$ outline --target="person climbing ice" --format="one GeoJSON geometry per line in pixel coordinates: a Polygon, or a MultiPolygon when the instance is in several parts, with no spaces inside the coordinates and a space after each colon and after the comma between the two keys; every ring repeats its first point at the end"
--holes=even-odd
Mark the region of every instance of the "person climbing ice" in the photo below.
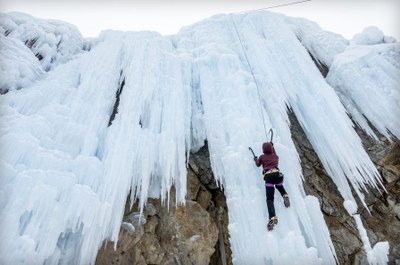
{"type": "Polygon", "coordinates": [[[278,223],[278,218],[275,213],[274,200],[275,187],[279,191],[283,198],[285,207],[289,207],[290,205],[289,197],[283,185],[283,181],[284,177],[279,168],[279,158],[275,151],[274,147],[272,142],[265,142],[262,146],[263,154],[258,157],[254,155],[254,160],[257,167],[263,166],[263,177],[265,182],[266,192],[266,197],[269,216],[269,221],[267,225],[268,230],[272,230],[274,226],[278,223]]]}

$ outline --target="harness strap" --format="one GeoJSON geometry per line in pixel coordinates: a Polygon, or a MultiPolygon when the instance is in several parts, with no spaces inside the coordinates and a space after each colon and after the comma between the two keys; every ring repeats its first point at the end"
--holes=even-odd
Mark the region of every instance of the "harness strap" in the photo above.
{"type": "Polygon", "coordinates": [[[264,176],[270,174],[279,172],[279,170],[275,168],[274,169],[270,169],[270,170],[264,172],[263,174],[264,176]]]}
{"type": "Polygon", "coordinates": [[[275,184],[269,183],[265,183],[265,187],[270,187],[279,186],[283,186],[283,182],[282,182],[275,184]]]}

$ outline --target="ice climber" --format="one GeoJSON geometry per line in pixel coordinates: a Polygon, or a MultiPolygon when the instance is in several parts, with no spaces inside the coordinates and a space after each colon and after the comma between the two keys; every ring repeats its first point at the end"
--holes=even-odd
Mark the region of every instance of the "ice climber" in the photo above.
{"type": "Polygon", "coordinates": [[[254,157],[254,160],[257,167],[263,166],[263,176],[265,183],[267,204],[269,216],[269,221],[267,226],[268,230],[272,230],[274,226],[278,223],[278,218],[275,213],[274,200],[275,186],[283,198],[285,207],[289,207],[290,205],[289,197],[283,185],[283,181],[284,177],[279,168],[279,158],[275,151],[274,147],[272,142],[266,142],[262,144],[263,154],[258,157],[254,157]]]}

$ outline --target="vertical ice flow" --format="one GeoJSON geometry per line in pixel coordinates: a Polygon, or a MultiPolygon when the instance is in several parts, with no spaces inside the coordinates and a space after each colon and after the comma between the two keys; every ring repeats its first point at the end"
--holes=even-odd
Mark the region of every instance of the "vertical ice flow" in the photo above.
{"type": "MultiPolygon", "coordinates": [[[[367,119],[382,134],[392,138],[399,136],[396,116],[385,115],[398,109],[399,64],[395,62],[400,49],[397,43],[368,46],[358,49],[337,35],[322,31],[316,25],[300,19],[293,19],[267,12],[256,12],[242,15],[219,15],[185,28],[175,35],[165,37],[153,32],[128,33],[107,30],[78,53],[76,47],[86,42],[69,26],[51,29],[60,25],[15,14],[1,17],[3,53],[9,68],[1,68],[2,84],[11,91],[1,96],[0,159],[1,174],[0,207],[0,233],[4,239],[0,245],[0,261],[5,264],[93,264],[98,248],[105,239],[117,240],[127,195],[131,192],[131,200],[138,200],[142,207],[149,196],[168,200],[171,186],[176,186],[176,204],[184,203],[186,190],[186,165],[189,152],[198,150],[207,139],[214,175],[225,191],[229,212],[229,230],[234,264],[335,264],[335,251],[316,198],[304,194],[300,161],[291,137],[287,108],[294,112],[313,147],[344,198],[349,214],[355,215],[357,207],[351,192],[352,188],[363,199],[363,189],[380,187],[381,183],[376,170],[363,148],[346,111],[352,115],[355,122],[372,135],[367,119]],[[285,175],[285,184],[292,201],[292,208],[286,209],[279,195],[274,196],[279,224],[273,232],[266,232],[267,211],[261,169],[255,167],[248,146],[259,154],[269,128],[275,129],[274,141],[280,160],[280,167],[285,175]],[[27,37],[24,22],[34,28],[40,45],[32,48],[22,45],[27,37]],[[379,90],[379,102],[372,106],[364,102],[363,88],[371,92],[379,90]],[[43,40],[49,39],[52,44],[62,34],[63,50],[43,49],[43,40]],[[326,82],[317,69],[308,52],[319,62],[331,67],[326,82]],[[47,59],[40,66],[29,50],[43,52],[47,59]],[[20,81],[21,74],[26,74],[27,78],[20,81]],[[385,112],[375,112],[377,106],[385,112]],[[70,51],[65,43],[72,43],[70,51]]],[[[370,264],[384,264],[387,260],[388,243],[381,242],[371,247],[360,216],[354,215],[370,264]]]]}

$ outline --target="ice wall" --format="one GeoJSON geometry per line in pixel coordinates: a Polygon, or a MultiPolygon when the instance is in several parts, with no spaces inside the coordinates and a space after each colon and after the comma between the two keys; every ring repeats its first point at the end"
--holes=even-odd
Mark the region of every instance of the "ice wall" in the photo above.
{"type": "MultiPolygon", "coordinates": [[[[345,200],[351,205],[354,201],[350,185],[362,199],[362,190],[380,187],[380,180],[375,168],[364,150],[346,110],[356,107],[362,87],[343,75],[347,69],[337,55],[347,51],[347,42],[336,35],[322,31],[316,25],[267,12],[236,15],[219,15],[185,28],[176,35],[165,37],[153,32],[127,32],[107,31],[91,42],[90,49],[82,49],[84,41],[79,34],[68,35],[67,43],[80,44],[65,57],[59,57],[60,49],[50,57],[59,58],[59,64],[39,67],[34,47],[28,47],[20,37],[28,34],[12,23],[20,19],[20,14],[0,19],[4,32],[1,41],[7,44],[0,52],[7,55],[12,68],[0,68],[6,84],[14,84],[16,88],[1,96],[0,161],[1,172],[0,213],[0,234],[4,240],[0,244],[0,261],[6,264],[90,264],[94,262],[98,248],[105,239],[117,240],[128,192],[143,206],[149,196],[169,200],[169,188],[174,185],[177,191],[176,203],[184,203],[186,191],[186,162],[190,151],[195,151],[208,141],[212,168],[219,183],[224,186],[229,212],[229,230],[234,264],[286,264],[294,261],[298,264],[335,264],[335,253],[316,198],[304,194],[299,158],[291,138],[287,107],[293,110],[311,143],[345,200]],[[268,128],[275,128],[274,141],[293,206],[286,210],[280,197],[276,196],[276,209],[280,224],[273,232],[266,232],[267,213],[264,188],[260,169],[255,167],[247,146],[260,153],[268,128]],[[326,83],[308,53],[311,46],[316,59],[332,68],[326,83]],[[28,73],[28,81],[21,80],[22,69],[28,73]],[[318,35],[314,42],[307,34],[318,35]],[[14,58],[20,58],[20,64],[13,64],[14,58]]],[[[371,61],[372,69],[380,74],[366,81],[372,88],[376,83],[383,87],[399,84],[398,64],[391,65],[379,59],[371,61]]],[[[370,263],[384,263],[388,245],[382,242],[373,248],[364,240],[370,263]]],[[[40,40],[61,25],[30,18],[33,22],[24,28],[29,29],[38,23],[48,31],[36,31],[40,40]]],[[[399,49],[395,42],[376,49],[390,62],[395,62],[399,49]]],[[[389,116],[386,123],[374,126],[389,136],[398,137],[394,117],[389,116]]],[[[398,109],[397,91],[391,88],[392,94],[382,93],[381,106],[390,103],[389,111],[398,109]]],[[[372,122],[382,117],[370,112],[375,106],[364,104],[356,110],[372,122]]],[[[359,67],[364,61],[353,57],[348,60],[351,65],[359,67]]]]}
{"type": "Polygon", "coordinates": [[[139,197],[142,204],[146,201],[149,192],[166,199],[172,184],[177,187],[177,202],[183,202],[186,191],[186,159],[190,146],[190,74],[186,73],[188,67],[184,67],[185,60],[174,53],[171,42],[155,33],[134,33],[106,32],[99,37],[91,51],[52,70],[45,79],[28,87],[2,95],[2,122],[0,143],[1,149],[2,182],[1,213],[1,235],[8,239],[1,243],[1,264],[88,264],[94,262],[98,248],[105,238],[117,240],[128,191],[132,189],[133,198],[139,197]],[[110,117],[115,105],[119,111],[110,125],[110,117]],[[115,103],[118,89],[120,93],[119,105],[115,103]]]}
{"type": "Polygon", "coordinates": [[[77,28],[70,24],[64,22],[53,20],[44,20],[38,19],[26,14],[13,12],[8,14],[0,14],[0,93],[23,88],[28,86],[35,81],[39,80],[43,77],[45,72],[51,70],[56,66],[64,63],[68,61],[77,54],[81,53],[85,46],[85,42],[77,28]]]}

